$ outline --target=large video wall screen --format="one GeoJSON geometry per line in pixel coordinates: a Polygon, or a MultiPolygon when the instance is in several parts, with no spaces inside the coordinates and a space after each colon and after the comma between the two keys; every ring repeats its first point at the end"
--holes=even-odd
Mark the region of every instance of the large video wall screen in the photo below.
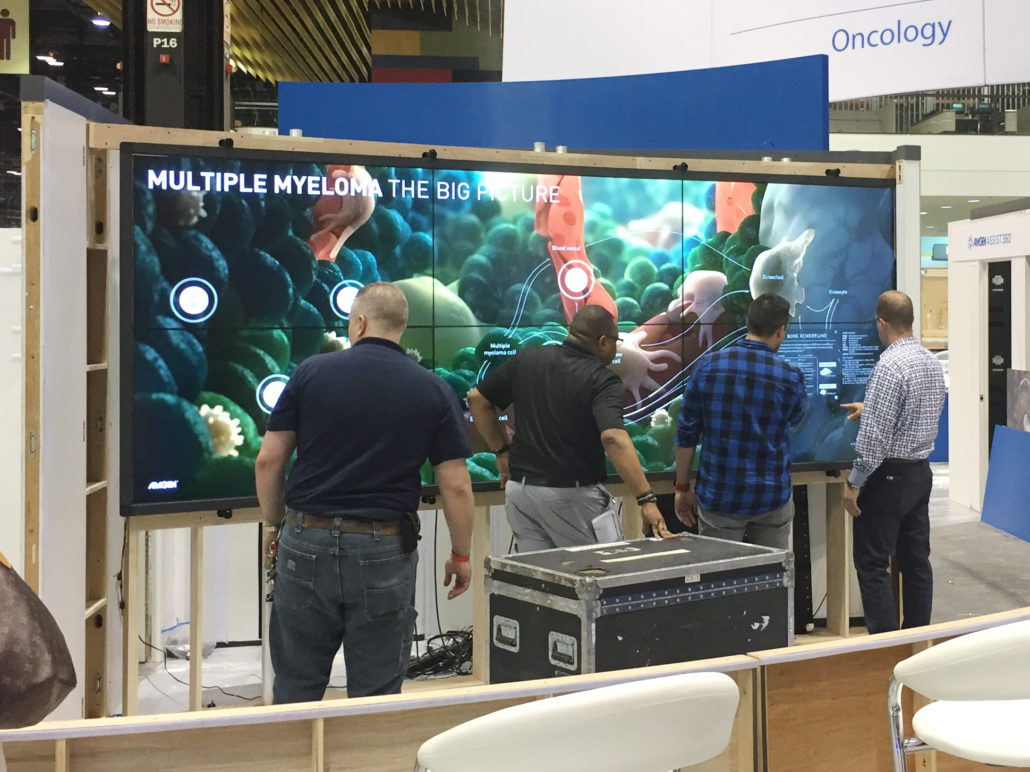
{"type": "MultiPolygon", "coordinates": [[[[804,370],[810,393],[809,415],[792,440],[795,468],[844,466],[852,457],[857,424],[845,421],[840,403],[860,399],[878,348],[872,314],[876,296],[894,283],[894,187],[811,179],[696,179],[678,172],[649,176],[609,170],[497,165],[457,168],[458,164],[407,159],[315,158],[252,152],[125,146],[123,162],[123,510],[126,514],[227,508],[254,504],[254,462],[269,413],[295,366],[306,358],[346,347],[350,303],[360,286],[375,281],[394,281],[409,299],[409,328],[401,343],[416,360],[445,378],[460,398],[497,364],[524,347],[560,344],[572,315],[585,304],[601,304],[618,316],[622,339],[614,367],[624,380],[627,429],[649,474],[670,474],[674,463],[674,436],[682,389],[699,359],[743,337],[747,303],[760,292],[778,292],[791,303],[792,319],[782,353],[804,370]]],[[[482,451],[468,461],[474,483],[489,484],[498,478],[492,455],[482,451]]],[[[421,482],[432,486],[432,471],[425,468],[421,482]]]]}

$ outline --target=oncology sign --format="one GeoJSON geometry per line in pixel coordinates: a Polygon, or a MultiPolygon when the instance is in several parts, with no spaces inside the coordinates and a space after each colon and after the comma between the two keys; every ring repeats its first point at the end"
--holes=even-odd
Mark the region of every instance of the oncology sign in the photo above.
{"type": "Polygon", "coordinates": [[[827,54],[829,62],[830,101],[889,93],[903,93],[927,88],[927,73],[932,73],[932,88],[939,89],[981,81],[983,68],[983,13],[981,3],[964,0],[910,0],[906,2],[871,3],[866,0],[795,0],[789,3],[770,3],[766,0],[735,0],[713,4],[713,65],[724,65],[810,54],[827,54]]]}
{"type": "Polygon", "coordinates": [[[182,4],[183,0],[145,0],[147,4],[147,13],[146,20],[148,32],[171,33],[181,33],[183,29],[182,4]]]}
{"type": "MultiPolygon", "coordinates": [[[[550,25],[540,25],[540,0],[508,0],[505,4],[504,80],[515,81],[667,72],[744,64],[822,54],[828,57],[829,99],[835,101],[872,96],[992,84],[1030,81],[1030,56],[1027,52],[1026,32],[1030,18],[1030,0],[698,0],[647,0],[647,13],[626,15],[621,0],[546,0],[550,25]],[[561,58],[539,56],[540,50],[562,50],[561,58]],[[617,31],[610,19],[618,17],[617,31]]],[[[782,84],[783,99],[789,102],[792,83],[782,84]]]]}

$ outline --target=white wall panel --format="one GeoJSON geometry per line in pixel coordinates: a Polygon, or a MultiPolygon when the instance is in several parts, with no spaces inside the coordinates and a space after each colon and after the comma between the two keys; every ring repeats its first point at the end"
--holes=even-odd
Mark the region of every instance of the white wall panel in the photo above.
{"type": "Polygon", "coordinates": [[[546,80],[642,74],[704,68],[711,65],[711,0],[646,0],[633,4],[611,0],[505,0],[502,74],[504,81],[546,80]]]}
{"type": "Polygon", "coordinates": [[[24,286],[22,229],[0,229],[0,403],[5,407],[0,413],[0,549],[20,575],[24,570],[24,468],[23,464],[24,436],[24,286]]]}
{"type": "Polygon", "coordinates": [[[86,119],[47,101],[44,107],[41,145],[40,218],[49,225],[41,228],[40,261],[41,435],[39,439],[40,467],[40,596],[58,622],[67,641],[80,683],[51,716],[52,720],[82,717],[85,632],[84,625],[85,596],[86,378],[86,168],[85,163],[86,119]]]}

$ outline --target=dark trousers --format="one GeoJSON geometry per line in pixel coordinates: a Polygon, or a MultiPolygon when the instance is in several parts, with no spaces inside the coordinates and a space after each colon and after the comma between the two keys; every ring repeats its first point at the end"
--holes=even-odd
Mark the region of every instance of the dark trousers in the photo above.
{"type": "Polygon", "coordinates": [[[861,592],[867,628],[870,634],[898,629],[898,615],[889,572],[889,561],[892,556],[903,580],[903,627],[908,628],[929,624],[932,606],[933,577],[929,559],[930,549],[928,504],[932,485],[932,473],[928,462],[904,463],[885,461],[868,479],[857,500],[861,515],[854,519],[853,555],[861,592]]]}

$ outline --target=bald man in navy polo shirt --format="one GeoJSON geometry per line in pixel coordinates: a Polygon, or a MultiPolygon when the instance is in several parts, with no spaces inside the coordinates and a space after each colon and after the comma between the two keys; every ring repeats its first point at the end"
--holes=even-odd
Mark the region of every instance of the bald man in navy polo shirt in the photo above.
{"type": "Polygon", "coordinates": [[[343,643],[349,697],[399,693],[410,657],[415,611],[412,604],[417,561],[419,470],[427,458],[433,466],[451,539],[451,554],[444,567],[444,585],[455,582],[447,597],[454,598],[469,587],[473,499],[466,461],[472,450],[461,408],[453,390],[439,377],[421,367],[398,345],[407,323],[407,303],[401,291],[390,283],[372,283],[359,290],[348,318],[351,349],[310,357],[296,368],[271,414],[256,465],[257,490],[265,524],[263,555],[277,555],[269,639],[275,677],[273,693],[275,703],[321,700],[335,655],[343,643]],[[283,486],[284,471],[295,448],[298,455],[283,486]]]}

